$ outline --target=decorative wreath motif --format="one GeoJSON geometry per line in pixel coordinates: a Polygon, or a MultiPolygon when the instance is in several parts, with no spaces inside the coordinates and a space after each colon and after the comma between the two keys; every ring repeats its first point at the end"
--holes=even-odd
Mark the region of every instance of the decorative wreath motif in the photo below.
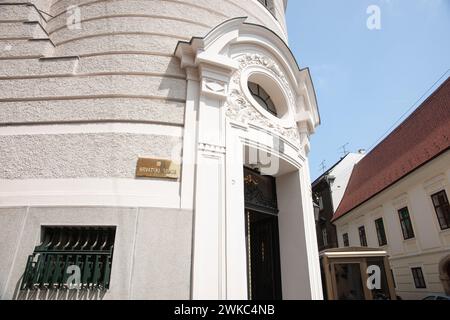
{"type": "Polygon", "coordinates": [[[238,59],[239,64],[239,68],[234,74],[231,79],[227,105],[227,109],[226,113],[229,118],[235,121],[245,124],[251,123],[275,133],[289,140],[298,144],[300,143],[300,138],[296,125],[290,128],[286,128],[272,121],[259,112],[245,97],[241,89],[241,74],[247,67],[257,65],[265,68],[276,78],[282,83],[288,93],[291,105],[296,103],[288,81],[278,65],[271,59],[259,54],[245,54],[238,59]]]}

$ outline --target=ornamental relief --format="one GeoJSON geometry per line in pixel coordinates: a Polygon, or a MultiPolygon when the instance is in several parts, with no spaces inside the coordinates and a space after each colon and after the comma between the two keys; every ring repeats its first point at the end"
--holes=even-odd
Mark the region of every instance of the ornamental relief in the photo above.
{"type": "Polygon", "coordinates": [[[256,109],[246,98],[241,89],[241,74],[247,67],[257,65],[265,68],[276,78],[281,82],[289,96],[290,103],[294,106],[295,100],[287,79],[277,64],[273,60],[258,54],[247,54],[238,58],[239,68],[233,75],[230,82],[229,92],[226,107],[226,115],[233,120],[245,124],[251,123],[255,125],[277,134],[287,139],[296,144],[300,144],[300,137],[296,126],[294,125],[290,128],[284,127],[270,120],[256,109]]]}

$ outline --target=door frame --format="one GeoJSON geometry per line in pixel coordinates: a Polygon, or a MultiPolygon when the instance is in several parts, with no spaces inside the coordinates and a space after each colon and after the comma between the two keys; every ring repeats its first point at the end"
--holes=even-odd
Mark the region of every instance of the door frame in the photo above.
{"type": "Polygon", "coordinates": [[[275,296],[274,300],[282,300],[282,287],[281,264],[280,241],[279,236],[278,215],[271,213],[263,212],[247,208],[245,209],[246,231],[246,239],[247,261],[247,275],[248,299],[253,301],[252,282],[252,270],[251,257],[252,253],[251,251],[252,245],[251,240],[250,223],[251,225],[250,216],[252,214],[257,214],[268,217],[268,219],[271,219],[271,225],[273,229],[274,235],[272,241],[273,254],[275,258],[275,261],[273,261],[274,283],[273,282],[274,288],[275,296]]]}

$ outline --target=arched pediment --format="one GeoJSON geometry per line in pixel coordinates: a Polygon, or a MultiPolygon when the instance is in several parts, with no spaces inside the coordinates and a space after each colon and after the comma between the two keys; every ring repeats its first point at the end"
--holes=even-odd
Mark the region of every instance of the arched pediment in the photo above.
{"type": "Polygon", "coordinates": [[[320,123],[320,118],[312,80],[308,69],[300,69],[295,58],[286,43],[278,36],[270,30],[262,26],[244,22],[247,18],[236,18],[225,22],[213,29],[204,38],[193,38],[188,42],[179,42],[175,54],[180,59],[182,68],[215,68],[229,77],[229,81],[224,81],[222,89],[216,90],[226,99],[231,99],[234,104],[230,106],[227,114],[241,120],[245,117],[250,117],[250,121],[258,121],[267,127],[292,140],[300,140],[309,150],[309,136],[320,123]],[[256,105],[247,91],[247,81],[252,80],[251,76],[267,82],[272,79],[272,85],[265,84],[279,90],[279,94],[275,94],[281,102],[277,108],[281,116],[277,119],[256,107],[256,111],[263,115],[260,118],[249,106],[256,105]]]}

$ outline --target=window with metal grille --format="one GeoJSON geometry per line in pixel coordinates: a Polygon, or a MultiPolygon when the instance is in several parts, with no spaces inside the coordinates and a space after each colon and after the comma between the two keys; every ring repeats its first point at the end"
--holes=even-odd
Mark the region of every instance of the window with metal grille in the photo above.
{"type": "Polygon", "coordinates": [[[404,239],[406,240],[414,238],[415,236],[408,208],[406,207],[399,210],[398,210],[400,222],[404,239]]]}
{"type": "Polygon", "coordinates": [[[375,222],[379,246],[383,246],[387,245],[387,239],[384,225],[383,218],[380,218],[375,221],[375,222]]]}
{"type": "Polygon", "coordinates": [[[277,112],[274,103],[268,93],[258,84],[249,81],[248,86],[249,90],[253,97],[260,105],[262,107],[273,115],[277,117],[277,112]]]}
{"type": "Polygon", "coordinates": [[[359,231],[360,243],[362,247],[366,247],[368,246],[367,241],[366,235],[365,228],[366,227],[362,226],[360,228],[359,226],[359,231]]]}
{"type": "Polygon", "coordinates": [[[275,15],[275,11],[274,2],[273,0],[258,0],[261,4],[265,6],[273,15],[275,15]]]}
{"type": "Polygon", "coordinates": [[[441,230],[445,230],[450,228],[450,207],[446,192],[444,190],[432,195],[432,199],[433,203],[438,219],[440,226],[441,230]]]}
{"type": "Polygon", "coordinates": [[[415,285],[416,288],[421,289],[426,288],[426,284],[423,273],[422,268],[419,267],[415,268],[411,268],[413,276],[415,285]]]}
{"type": "Polygon", "coordinates": [[[344,247],[349,247],[350,245],[349,241],[349,237],[348,233],[344,233],[346,234],[343,234],[343,241],[344,247]]]}
{"type": "Polygon", "coordinates": [[[42,228],[42,241],[40,245],[36,246],[33,254],[29,256],[21,286],[21,290],[48,289],[71,289],[68,283],[78,276],[79,283],[73,283],[77,288],[105,290],[109,289],[116,227],[60,227],[52,226],[42,228]]]}

